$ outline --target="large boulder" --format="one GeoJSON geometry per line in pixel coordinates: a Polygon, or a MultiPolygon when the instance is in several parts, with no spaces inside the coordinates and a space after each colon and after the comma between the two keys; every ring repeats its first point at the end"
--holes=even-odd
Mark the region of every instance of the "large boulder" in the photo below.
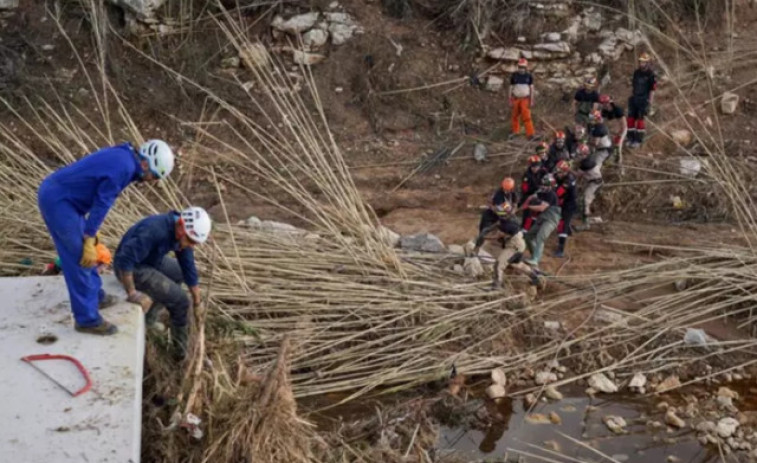
{"type": "Polygon", "coordinates": [[[439,238],[432,234],[426,233],[417,234],[401,237],[400,242],[400,247],[403,249],[426,252],[434,252],[439,253],[445,251],[445,245],[439,238]]]}

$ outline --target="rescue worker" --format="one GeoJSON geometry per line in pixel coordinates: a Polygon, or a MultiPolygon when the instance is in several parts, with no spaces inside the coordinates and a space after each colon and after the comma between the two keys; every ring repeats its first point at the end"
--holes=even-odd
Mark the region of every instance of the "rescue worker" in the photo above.
{"type": "Polygon", "coordinates": [[[602,107],[601,112],[602,117],[611,132],[614,154],[619,154],[625,140],[627,133],[627,122],[624,109],[620,105],[616,104],[611,96],[607,95],[601,95],[599,101],[602,107]]]}
{"type": "Polygon", "coordinates": [[[575,123],[578,125],[587,125],[590,113],[598,108],[599,98],[599,94],[597,88],[597,79],[593,75],[585,79],[583,87],[582,87],[576,91],[572,104],[572,108],[575,115],[575,123]]]}
{"type": "Polygon", "coordinates": [[[541,180],[541,186],[538,192],[527,199],[522,206],[523,211],[528,210],[535,218],[534,223],[525,235],[525,241],[531,255],[530,259],[523,261],[527,264],[537,268],[542,257],[545,242],[556,228],[561,216],[561,209],[558,203],[558,199],[554,189],[556,185],[555,179],[552,174],[545,174],[541,180]]]}
{"type": "Polygon", "coordinates": [[[543,281],[538,272],[522,262],[523,254],[526,250],[526,246],[523,235],[515,215],[515,210],[511,203],[503,203],[498,221],[482,230],[476,240],[476,246],[473,252],[475,257],[488,234],[495,233],[494,240],[502,243],[502,250],[497,258],[497,265],[493,272],[492,289],[501,289],[504,281],[504,273],[507,268],[511,268],[530,277],[531,286],[538,286],[543,285],[543,281]]]}
{"type": "Polygon", "coordinates": [[[579,144],[584,144],[588,143],[588,140],[586,126],[580,125],[576,125],[572,130],[568,127],[565,128],[566,138],[566,145],[570,154],[571,159],[576,158],[576,151],[579,144]]]}
{"type": "MultiPolygon", "coordinates": [[[[534,155],[528,158],[528,168],[523,177],[521,185],[521,197],[518,203],[518,207],[522,206],[526,199],[538,192],[541,183],[541,179],[545,172],[542,167],[542,160],[538,155],[534,155]]],[[[526,232],[530,228],[533,221],[530,216],[530,210],[523,208],[522,227],[526,232]]]]}
{"type": "Polygon", "coordinates": [[[502,180],[500,187],[492,195],[487,205],[488,206],[482,213],[479,225],[479,233],[487,227],[495,223],[499,220],[499,208],[505,203],[516,204],[519,198],[515,186],[515,182],[511,177],[507,177],[502,180]]]}
{"type": "Polygon", "coordinates": [[[571,157],[570,153],[566,145],[566,134],[562,131],[556,131],[553,143],[549,147],[547,153],[547,159],[544,164],[545,171],[552,173],[560,160],[569,160],[571,157]]]}
{"type": "Polygon", "coordinates": [[[169,311],[171,323],[171,333],[174,355],[177,360],[183,359],[186,354],[188,336],[187,317],[191,302],[180,285],[182,281],[188,286],[192,301],[192,306],[196,309],[201,303],[198,273],[195,264],[193,248],[197,245],[206,242],[211,232],[212,222],[206,211],[199,207],[190,207],[180,212],[174,211],[144,218],[131,227],[123,237],[115,253],[114,266],[116,274],[131,300],[142,300],[145,295],[153,301],[145,317],[146,325],[151,326],[156,322],[160,311],[164,307],[169,311]],[[174,252],[175,257],[166,256],[169,252],[174,252]]]}
{"type": "Polygon", "coordinates": [[[128,143],[102,149],[54,172],[41,183],[38,193],[39,209],[57,250],[68,291],[75,323],[74,327],[79,332],[102,335],[111,335],[117,332],[117,327],[100,316],[98,306],[100,302],[105,302],[101,279],[96,268],[97,258],[98,231],[118,195],[131,183],[156,181],[169,175],[174,165],[174,153],[164,141],[150,140],[137,149],[128,143]]]}
{"type": "Polygon", "coordinates": [[[583,179],[583,202],[582,219],[583,225],[582,229],[589,229],[589,219],[591,216],[591,207],[603,182],[601,171],[601,166],[591,154],[589,147],[585,145],[581,145],[578,150],[578,169],[576,172],[577,176],[583,179]]]}
{"type": "Polygon", "coordinates": [[[612,141],[609,134],[609,131],[603,121],[602,116],[600,111],[596,110],[590,114],[589,123],[589,135],[590,145],[594,152],[594,157],[600,169],[605,161],[609,158],[612,147],[612,141]]]}
{"type": "Polygon", "coordinates": [[[578,208],[576,178],[572,172],[569,162],[563,160],[557,164],[555,176],[557,183],[556,193],[561,211],[561,217],[557,227],[558,239],[558,246],[553,256],[560,258],[564,257],[564,252],[567,239],[572,234],[571,223],[572,218],[578,208]]]}
{"type": "Polygon", "coordinates": [[[544,167],[548,159],[549,145],[545,142],[541,142],[537,144],[535,150],[535,154],[539,156],[542,162],[542,167],[544,167]]]}
{"type": "Polygon", "coordinates": [[[518,70],[511,75],[509,94],[509,101],[512,108],[511,119],[511,127],[512,131],[509,137],[516,137],[520,132],[520,126],[521,120],[525,127],[526,135],[529,140],[533,138],[535,133],[531,114],[531,108],[534,102],[534,82],[532,74],[527,71],[528,63],[526,59],[522,58],[517,62],[518,70]]]}
{"type": "Polygon", "coordinates": [[[646,53],[642,53],[639,58],[639,66],[634,72],[632,79],[632,94],[628,101],[628,116],[627,120],[629,148],[639,148],[643,142],[645,131],[645,125],[644,116],[652,109],[654,92],[657,87],[656,76],[650,65],[651,57],[646,53]]]}

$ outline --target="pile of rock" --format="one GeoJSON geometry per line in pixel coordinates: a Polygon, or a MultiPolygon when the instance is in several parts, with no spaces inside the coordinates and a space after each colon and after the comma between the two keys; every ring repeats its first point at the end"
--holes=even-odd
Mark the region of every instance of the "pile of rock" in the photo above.
{"type": "Polygon", "coordinates": [[[491,383],[486,389],[486,395],[491,399],[497,401],[505,397],[506,395],[506,376],[503,370],[499,368],[491,370],[491,383]]]}

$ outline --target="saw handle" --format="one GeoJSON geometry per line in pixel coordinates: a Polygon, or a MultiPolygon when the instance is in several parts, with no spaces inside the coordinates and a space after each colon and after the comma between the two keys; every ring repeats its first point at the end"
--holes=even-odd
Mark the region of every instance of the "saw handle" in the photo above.
{"type": "Polygon", "coordinates": [[[23,361],[30,364],[35,361],[52,360],[61,360],[68,361],[74,364],[85,380],[86,384],[77,391],[71,393],[72,397],[76,397],[85,393],[91,389],[92,385],[92,381],[86,368],[75,358],[67,355],[59,354],[36,354],[23,357],[20,359],[23,361]]]}

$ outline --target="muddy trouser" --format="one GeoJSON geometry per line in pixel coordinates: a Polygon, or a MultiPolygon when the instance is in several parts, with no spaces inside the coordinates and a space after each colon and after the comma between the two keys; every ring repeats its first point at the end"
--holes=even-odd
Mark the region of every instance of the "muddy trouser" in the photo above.
{"type": "Polygon", "coordinates": [[[497,258],[497,266],[495,270],[494,278],[496,282],[502,282],[504,279],[504,272],[509,266],[520,263],[522,255],[526,248],[526,244],[523,236],[523,232],[519,231],[505,242],[504,248],[497,258]]]}
{"type": "Polygon", "coordinates": [[[601,169],[605,161],[609,158],[611,153],[609,148],[598,148],[595,150],[594,157],[596,162],[599,169],[601,169]]]}
{"type": "MultiPolygon", "coordinates": [[[[183,275],[176,258],[164,257],[157,267],[145,266],[136,267],[133,272],[134,283],[137,290],[147,295],[157,304],[164,305],[169,312],[172,326],[177,327],[183,327],[187,325],[187,316],[190,305],[189,299],[182,287],[183,275]]],[[[120,278],[120,271],[116,274],[120,278]]]]}
{"type": "Polygon", "coordinates": [[[601,187],[603,183],[603,179],[597,179],[588,181],[584,189],[584,193],[583,197],[584,201],[584,211],[583,211],[585,218],[591,214],[591,206],[595,199],[598,191],[601,187]]]}
{"type": "Polygon", "coordinates": [[[537,264],[540,262],[543,252],[545,242],[557,227],[561,216],[561,208],[558,206],[551,206],[539,215],[533,227],[526,233],[525,238],[526,243],[531,255],[531,260],[537,264]]]}

